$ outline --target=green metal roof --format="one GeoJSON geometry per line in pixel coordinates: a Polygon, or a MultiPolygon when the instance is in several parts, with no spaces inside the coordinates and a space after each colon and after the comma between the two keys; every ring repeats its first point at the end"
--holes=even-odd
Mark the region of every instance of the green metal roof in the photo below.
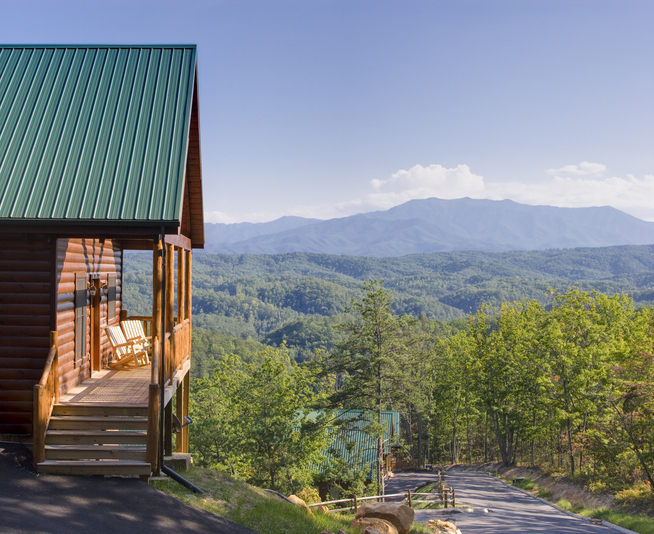
{"type": "MultiPolygon", "coordinates": [[[[333,431],[331,443],[328,450],[323,452],[327,458],[331,456],[330,450],[345,460],[350,467],[356,471],[364,470],[368,479],[372,478],[372,465],[376,462],[377,450],[377,437],[369,434],[365,429],[372,419],[376,421],[377,414],[373,412],[365,412],[361,410],[337,410],[335,416],[343,422],[338,429],[333,431]]],[[[398,441],[400,437],[400,415],[398,411],[384,410],[382,414],[382,418],[384,442],[384,455],[391,455],[391,445],[398,441]]],[[[326,465],[317,466],[319,471],[324,471],[326,465]]]]}
{"type": "Polygon", "coordinates": [[[180,220],[182,197],[196,65],[196,47],[192,45],[138,46],[49,46],[0,45],[0,219],[47,221],[141,221],[149,223],[180,220]]]}

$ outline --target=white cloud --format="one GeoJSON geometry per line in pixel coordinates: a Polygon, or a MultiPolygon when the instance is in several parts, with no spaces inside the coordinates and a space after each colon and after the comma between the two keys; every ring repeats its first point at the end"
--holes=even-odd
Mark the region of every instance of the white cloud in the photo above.
{"type": "Polygon", "coordinates": [[[487,189],[489,194],[488,198],[509,198],[517,202],[534,205],[549,205],[563,207],[611,206],[643,219],[654,220],[654,175],[646,175],[641,180],[628,173],[625,177],[612,177],[604,179],[596,178],[577,178],[556,176],[544,182],[532,183],[511,182],[488,184],[487,189]]]}
{"type": "Polygon", "coordinates": [[[581,176],[600,174],[606,170],[606,165],[599,163],[591,163],[583,160],[579,165],[566,165],[559,169],[548,169],[547,174],[563,174],[581,176]]]}
{"type": "Polygon", "coordinates": [[[230,224],[244,222],[250,222],[254,223],[272,221],[282,216],[284,214],[268,212],[270,213],[253,212],[247,213],[231,214],[219,211],[205,211],[204,216],[204,221],[208,223],[219,223],[230,224]]]}
{"type": "Polygon", "coordinates": [[[463,164],[449,169],[437,164],[433,164],[426,167],[416,165],[408,170],[400,170],[394,174],[387,180],[374,179],[370,182],[374,191],[367,195],[367,203],[378,208],[386,209],[413,199],[423,199],[433,197],[445,199],[454,199],[463,197],[484,198],[485,190],[483,177],[472,173],[467,165],[463,164]]]}
{"type": "Polygon", "coordinates": [[[569,207],[611,206],[642,219],[654,221],[654,175],[647,175],[640,179],[628,173],[625,177],[602,178],[599,174],[607,168],[603,164],[583,162],[578,165],[569,165],[557,170],[555,175],[538,182],[485,182],[483,176],[473,173],[467,165],[462,164],[450,169],[434,163],[428,166],[415,165],[408,170],[399,170],[387,179],[370,180],[371,190],[366,196],[341,202],[298,206],[275,213],[246,213],[235,216],[223,212],[213,211],[205,213],[205,221],[231,223],[244,221],[253,222],[271,221],[283,215],[292,215],[311,218],[327,219],[380,210],[385,210],[411,200],[435,197],[443,199],[455,199],[465,197],[496,200],[510,199],[523,204],[569,207]]]}
{"type": "Polygon", "coordinates": [[[210,223],[223,223],[230,224],[236,222],[235,218],[223,212],[217,211],[206,211],[204,214],[204,221],[210,223]]]}

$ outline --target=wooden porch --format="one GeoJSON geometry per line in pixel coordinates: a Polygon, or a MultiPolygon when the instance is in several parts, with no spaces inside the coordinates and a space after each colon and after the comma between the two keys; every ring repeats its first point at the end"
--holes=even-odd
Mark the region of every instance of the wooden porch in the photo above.
{"type": "Polygon", "coordinates": [[[98,405],[118,405],[135,406],[147,408],[151,373],[151,364],[132,369],[123,369],[117,370],[105,369],[96,373],[91,377],[75,388],[59,398],[59,405],[93,404],[98,405]]]}
{"type": "Polygon", "coordinates": [[[33,450],[35,467],[42,472],[65,474],[137,475],[147,477],[160,471],[164,456],[172,455],[174,439],[176,452],[188,453],[188,427],[175,433],[174,417],[183,422],[188,415],[190,384],[191,334],[191,251],[160,241],[154,245],[153,264],[153,317],[129,316],[122,311],[120,319],[142,321],[146,335],[151,337],[151,363],[122,369],[101,369],[64,394],[59,394],[58,336],[56,332],[51,333],[51,346],[41,380],[34,387],[33,401],[34,413],[33,450]],[[176,412],[174,416],[172,397],[176,397],[176,412]]]}

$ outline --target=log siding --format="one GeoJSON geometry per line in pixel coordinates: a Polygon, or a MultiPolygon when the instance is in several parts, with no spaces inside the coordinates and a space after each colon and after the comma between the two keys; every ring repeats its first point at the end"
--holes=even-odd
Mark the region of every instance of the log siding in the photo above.
{"type": "Polygon", "coordinates": [[[85,320],[85,342],[81,345],[85,348],[81,358],[76,359],[75,355],[76,340],[75,336],[76,330],[75,283],[77,274],[85,273],[88,281],[92,276],[100,278],[100,285],[109,284],[109,277],[115,277],[115,289],[100,296],[100,354],[101,366],[105,366],[111,353],[109,342],[103,330],[105,326],[117,324],[122,306],[122,251],[118,244],[108,240],[102,241],[98,239],[58,239],[56,253],[57,285],[56,328],[59,338],[59,393],[63,395],[91,375],[91,317],[90,313],[91,299],[87,296],[84,314],[85,320]],[[115,295],[114,316],[109,319],[109,296],[115,295]]]}
{"type": "Polygon", "coordinates": [[[53,246],[48,235],[15,235],[4,239],[0,248],[0,304],[3,310],[0,320],[0,434],[30,434],[32,430],[32,388],[40,379],[49,349],[49,332],[52,324],[51,303],[53,296],[53,246]]]}

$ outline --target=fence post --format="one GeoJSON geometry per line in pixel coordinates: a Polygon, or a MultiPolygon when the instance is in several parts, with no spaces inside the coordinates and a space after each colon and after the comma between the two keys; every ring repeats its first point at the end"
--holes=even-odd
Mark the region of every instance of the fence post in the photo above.
{"type": "Polygon", "coordinates": [[[411,509],[412,507],[412,502],[411,489],[407,490],[408,500],[408,504],[411,509]]]}
{"type": "Polygon", "coordinates": [[[456,507],[455,492],[454,488],[451,488],[452,502],[452,508],[454,508],[456,507]]]}
{"type": "Polygon", "coordinates": [[[358,510],[357,498],[355,494],[353,500],[354,500],[354,504],[355,516],[358,510]]]}
{"type": "Polygon", "coordinates": [[[443,489],[444,503],[444,508],[448,508],[448,489],[444,487],[443,489]]]}

